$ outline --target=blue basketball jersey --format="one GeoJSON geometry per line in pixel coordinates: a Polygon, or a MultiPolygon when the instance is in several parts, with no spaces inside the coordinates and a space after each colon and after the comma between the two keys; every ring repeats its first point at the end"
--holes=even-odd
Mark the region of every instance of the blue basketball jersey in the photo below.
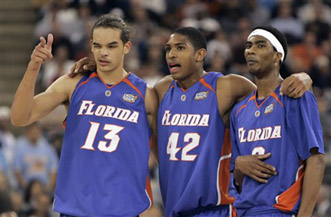
{"type": "Polygon", "coordinates": [[[55,211],[68,215],[77,216],[136,216],[148,209],[151,204],[149,181],[148,161],[150,152],[149,145],[151,134],[148,124],[144,98],[146,90],[146,84],[140,79],[131,73],[114,85],[106,85],[99,77],[96,72],[82,77],[72,95],[68,113],[58,174],[54,205],[55,211]]]}
{"type": "Polygon", "coordinates": [[[160,186],[166,212],[166,216],[185,216],[192,215],[195,211],[200,212],[205,208],[212,208],[219,205],[232,203],[234,199],[228,195],[228,191],[230,176],[229,170],[231,153],[231,147],[229,133],[220,116],[215,92],[217,80],[223,74],[214,72],[210,72],[187,90],[181,89],[175,81],[172,82],[160,103],[158,114],[158,135],[160,178],[160,186]]]}
{"type": "Polygon", "coordinates": [[[240,155],[264,154],[271,153],[271,157],[263,161],[276,168],[278,174],[269,178],[267,184],[257,182],[247,176],[244,177],[241,193],[234,204],[239,216],[246,212],[250,213],[261,212],[272,212],[278,210],[288,213],[296,214],[300,205],[301,195],[304,172],[303,162],[311,155],[310,150],[316,147],[320,153],[324,153],[324,149],[322,139],[322,131],[319,119],[319,115],[315,98],[311,92],[305,93],[301,98],[297,99],[292,98],[279,94],[280,87],[277,87],[274,92],[259,103],[256,99],[256,92],[255,92],[235,106],[231,114],[231,132],[233,147],[231,169],[233,169],[236,157],[240,155]]]}

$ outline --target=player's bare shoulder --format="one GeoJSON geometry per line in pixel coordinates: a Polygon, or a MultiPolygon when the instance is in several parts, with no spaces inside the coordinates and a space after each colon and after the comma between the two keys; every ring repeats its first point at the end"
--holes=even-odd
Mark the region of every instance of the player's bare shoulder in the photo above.
{"type": "Polygon", "coordinates": [[[153,113],[157,112],[158,103],[158,99],[157,94],[154,88],[148,85],[147,85],[145,98],[145,102],[146,110],[148,114],[155,114],[153,113]]]}
{"type": "Polygon", "coordinates": [[[169,76],[166,76],[162,78],[156,83],[154,87],[158,96],[159,102],[161,102],[161,99],[162,101],[164,95],[168,89],[170,85],[173,81],[174,80],[171,75],[167,75],[169,76]]]}
{"type": "Polygon", "coordinates": [[[251,81],[246,78],[242,76],[233,74],[228,74],[230,75],[223,76],[218,78],[217,83],[216,91],[219,111],[221,116],[222,116],[224,123],[227,123],[230,112],[235,103],[239,101],[244,97],[248,95],[253,91],[254,91],[256,87],[255,86],[251,81]]]}
{"type": "Polygon", "coordinates": [[[253,92],[256,88],[255,84],[253,84],[253,82],[246,78],[242,76],[234,74],[228,74],[230,75],[223,76],[218,78],[216,91],[218,96],[229,97],[233,100],[237,101],[253,92]]]}

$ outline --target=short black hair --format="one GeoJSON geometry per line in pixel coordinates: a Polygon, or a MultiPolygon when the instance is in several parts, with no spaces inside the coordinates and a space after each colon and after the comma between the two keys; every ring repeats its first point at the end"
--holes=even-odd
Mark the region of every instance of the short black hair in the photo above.
{"type": "Polygon", "coordinates": [[[91,30],[91,34],[90,36],[92,40],[93,38],[93,33],[95,28],[101,28],[99,27],[108,28],[115,28],[121,30],[121,35],[120,37],[123,43],[124,44],[130,40],[130,30],[128,26],[124,20],[122,18],[113,16],[109,14],[105,14],[105,15],[100,16],[94,24],[91,30]]]}
{"type": "Polygon", "coordinates": [[[206,39],[203,33],[197,29],[193,27],[181,27],[176,29],[175,29],[172,34],[180,34],[186,36],[193,45],[194,49],[197,50],[202,48],[207,50],[207,46],[206,39]]]}
{"type": "Polygon", "coordinates": [[[256,26],[252,31],[256,30],[257,29],[262,29],[267,31],[274,35],[278,40],[281,44],[284,50],[284,57],[283,62],[284,62],[287,55],[288,47],[287,41],[285,35],[282,33],[277,29],[271,26],[256,26]]]}

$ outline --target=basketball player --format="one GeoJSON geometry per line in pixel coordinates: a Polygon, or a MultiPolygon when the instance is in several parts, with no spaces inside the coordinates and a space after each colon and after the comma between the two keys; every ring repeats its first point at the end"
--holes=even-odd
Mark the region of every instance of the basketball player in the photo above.
{"type": "MultiPolygon", "coordinates": [[[[166,46],[166,58],[171,74],[160,80],[155,87],[159,97],[160,105],[158,115],[158,141],[159,149],[155,155],[159,157],[161,191],[167,216],[199,216],[203,217],[214,216],[232,216],[234,213],[230,205],[234,202],[234,198],[228,195],[230,180],[230,164],[231,150],[229,132],[226,128],[232,106],[241,98],[251,93],[256,88],[254,84],[241,76],[233,75],[224,76],[220,73],[208,72],[203,71],[203,63],[206,53],[206,40],[202,33],[196,29],[189,27],[176,30],[171,36],[166,46]]],[[[298,97],[311,86],[310,79],[303,73],[299,75],[293,75],[284,82],[283,89],[284,93],[298,97]]],[[[84,58],[73,67],[72,72],[80,73],[85,69],[93,69],[94,63],[90,64],[88,59],[84,58]]]]}
{"type": "MultiPolygon", "coordinates": [[[[202,33],[191,27],[184,27],[174,31],[166,45],[166,58],[171,74],[158,82],[155,87],[158,94],[160,103],[158,114],[158,150],[160,173],[160,185],[167,216],[234,216],[231,205],[235,199],[229,195],[231,146],[230,144],[229,131],[226,127],[228,122],[231,109],[234,104],[243,97],[255,90],[255,85],[247,79],[237,75],[229,75],[225,76],[217,72],[204,72],[203,67],[203,61],[206,55],[206,42],[202,33]]],[[[298,93],[303,90],[294,90],[298,93]]]]}
{"type": "Polygon", "coordinates": [[[246,44],[245,55],[249,71],[254,77],[258,89],[235,106],[231,115],[231,131],[233,146],[232,166],[234,169],[235,181],[242,186],[242,191],[234,204],[239,216],[254,216],[265,217],[269,216],[282,217],[296,215],[300,217],[306,217],[311,216],[316,202],[324,171],[324,150],[322,138],[322,133],[316,101],[312,92],[306,92],[300,99],[294,99],[284,95],[280,95],[280,89],[283,79],[280,75],[280,65],[286,59],[287,45],[285,36],[276,29],[270,26],[256,27],[248,37],[246,44]],[[264,163],[272,165],[274,174],[263,166],[264,163]],[[253,174],[246,171],[248,167],[257,168],[253,174]]]}
{"type": "Polygon", "coordinates": [[[157,125],[152,122],[156,120],[157,102],[157,97],[153,89],[149,87],[140,79],[133,74],[126,72],[123,66],[124,56],[130,51],[131,45],[128,27],[122,19],[103,14],[96,22],[92,28],[91,35],[91,42],[92,52],[96,61],[96,70],[88,75],[81,75],[71,78],[67,75],[61,77],[57,80],[44,92],[34,97],[34,88],[38,73],[43,63],[52,57],[52,48],[53,36],[49,33],[47,41],[42,37],[32,53],[31,58],[23,79],[16,93],[12,108],[11,122],[17,126],[23,126],[35,121],[48,113],[61,104],[66,104],[68,111],[55,195],[54,209],[63,216],[137,216],[151,206],[151,201],[148,176],[149,143],[152,133],[151,129],[157,125]]]}

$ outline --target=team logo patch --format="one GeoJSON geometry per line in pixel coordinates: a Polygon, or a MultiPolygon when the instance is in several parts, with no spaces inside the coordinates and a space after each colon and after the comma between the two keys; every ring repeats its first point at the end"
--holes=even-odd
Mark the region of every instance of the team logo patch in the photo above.
{"type": "Polygon", "coordinates": [[[195,100],[202,100],[207,98],[208,96],[209,91],[204,91],[206,92],[200,92],[195,95],[195,100]]]}
{"type": "Polygon", "coordinates": [[[255,113],[255,117],[259,117],[260,115],[260,111],[256,111],[255,113]]]}
{"type": "Polygon", "coordinates": [[[123,100],[130,103],[133,103],[137,100],[138,96],[137,95],[129,94],[124,94],[123,96],[123,100]]]}
{"type": "Polygon", "coordinates": [[[272,112],[274,107],[275,103],[273,103],[269,105],[265,108],[264,114],[267,114],[272,112]]]}
{"type": "Polygon", "coordinates": [[[183,94],[181,97],[181,101],[185,101],[186,99],[186,95],[183,94]]]}

